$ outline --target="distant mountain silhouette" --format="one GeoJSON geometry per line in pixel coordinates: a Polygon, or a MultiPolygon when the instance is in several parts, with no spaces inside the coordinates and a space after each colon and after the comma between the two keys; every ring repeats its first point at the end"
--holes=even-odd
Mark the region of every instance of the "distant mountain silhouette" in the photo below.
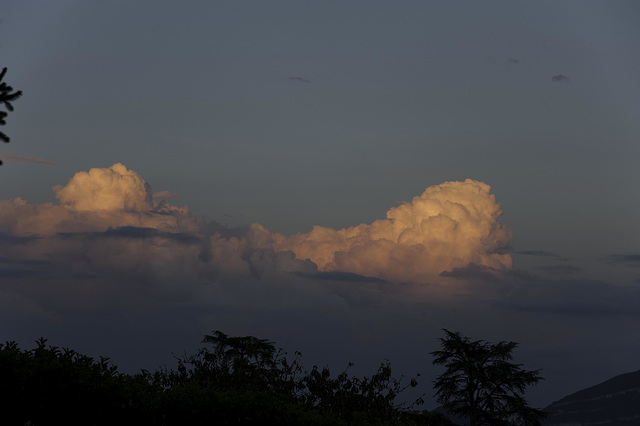
{"type": "Polygon", "coordinates": [[[543,425],[548,426],[636,426],[640,425],[640,369],[639,371],[623,374],[596,385],[567,396],[543,409],[549,414],[543,425]]]}

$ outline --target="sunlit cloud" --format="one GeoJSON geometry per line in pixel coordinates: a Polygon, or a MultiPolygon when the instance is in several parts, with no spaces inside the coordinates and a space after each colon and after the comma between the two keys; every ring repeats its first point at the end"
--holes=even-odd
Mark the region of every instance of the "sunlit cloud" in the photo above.
{"type": "MultiPolygon", "coordinates": [[[[0,315],[6,324],[21,324],[18,337],[30,339],[58,333],[83,344],[94,338],[94,347],[115,344],[99,354],[110,356],[119,364],[134,352],[148,364],[130,361],[131,371],[158,366],[159,355],[184,350],[186,342],[197,343],[202,334],[218,328],[232,334],[265,336],[291,348],[322,355],[312,362],[326,363],[390,358],[401,365],[422,365],[442,327],[489,339],[516,339],[533,352],[555,353],[555,343],[575,334],[572,323],[576,318],[592,322],[611,343],[614,339],[607,325],[636,321],[640,297],[639,286],[615,286],[604,282],[548,278],[568,276],[573,267],[553,264],[536,275],[515,268],[508,252],[512,234],[498,222],[502,210],[487,184],[471,180],[433,185],[411,201],[391,208],[384,219],[340,230],[316,226],[311,232],[285,236],[258,224],[236,228],[196,219],[188,210],[154,198],[151,186],[138,174],[119,163],[109,167],[76,173],[66,184],[53,187],[58,203],[32,204],[21,198],[0,201],[0,315]],[[541,322],[551,331],[539,333],[541,322]]],[[[572,340],[569,357],[583,356],[600,363],[606,354],[591,351],[591,329],[579,344],[572,340]]],[[[636,255],[614,255],[608,260],[625,266],[640,263],[636,255]]],[[[560,261],[554,252],[529,250],[520,253],[560,261]]],[[[4,336],[16,335],[16,327],[5,326],[4,336]]]]}
{"type": "Polygon", "coordinates": [[[186,207],[181,208],[153,199],[151,187],[140,175],[121,164],[116,164],[108,168],[96,168],[76,173],[66,185],[53,186],[59,204],[32,205],[20,198],[0,202],[0,231],[16,235],[66,235],[77,233],[96,236],[96,232],[110,236],[156,238],[162,237],[157,231],[174,234],[197,233],[205,243],[197,256],[211,263],[219,263],[222,269],[250,270],[254,274],[258,273],[257,263],[274,262],[287,258],[288,267],[281,266],[283,271],[298,270],[297,263],[312,265],[314,271],[352,273],[360,276],[395,281],[427,281],[437,279],[440,272],[473,263],[494,268],[511,268],[511,255],[499,253],[511,241],[511,233],[497,221],[502,212],[488,185],[478,181],[448,182],[427,188],[424,193],[411,201],[390,209],[385,219],[340,230],[315,226],[311,232],[287,236],[273,232],[261,225],[254,224],[233,236],[225,236],[220,227],[207,226],[192,216],[186,207]]]}
{"type": "Polygon", "coordinates": [[[420,281],[433,279],[442,271],[473,263],[498,268],[508,268],[512,266],[511,255],[499,254],[498,250],[508,245],[512,234],[497,221],[503,212],[486,184],[468,179],[463,182],[448,182],[427,188],[424,193],[411,201],[389,210],[385,219],[340,230],[317,226],[309,233],[299,233],[289,237],[272,232],[258,224],[252,225],[250,234],[253,244],[278,251],[290,250],[300,259],[309,259],[322,271],[342,271],[394,281],[420,281]]]}
{"type": "MultiPolygon", "coordinates": [[[[512,234],[497,222],[502,212],[488,185],[477,181],[449,182],[430,187],[421,195],[388,211],[386,219],[339,230],[321,227],[288,237],[271,231],[259,224],[233,229],[196,219],[185,207],[176,207],[163,200],[154,200],[151,187],[140,175],[120,163],[107,168],[95,168],[75,174],[67,184],[52,187],[59,203],[31,204],[21,198],[0,201],[0,259],[14,259],[1,271],[6,283],[14,283],[23,291],[38,288],[48,279],[48,284],[37,291],[32,290],[42,304],[78,305],[84,309],[116,303],[125,288],[131,302],[171,296],[172,300],[225,301],[244,293],[244,288],[271,282],[294,284],[301,297],[319,285],[373,284],[390,286],[394,282],[441,282],[440,272],[473,263],[498,270],[512,267],[511,256],[497,252],[509,244],[512,234]]],[[[248,298],[259,297],[261,290],[248,298]]]]}
{"type": "Polygon", "coordinates": [[[34,206],[21,198],[0,201],[0,231],[16,235],[53,235],[57,233],[103,231],[110,227],[132,226],[139,227],[146,227],[177,232],[192,231],[200,227],[198,220],[191,215],[186,207],[181,208],[173,206],[163,201],[154,201],[149,184],[135,172],[120,164],[116,164],[108,168],[94,168],[86,172],[77,172],[65,186],[57,185],[52,187],[59,204],[48,203],[34,206]]]}
{"type": "Polygon", "coordinates": [[[58,163],[53,161],[48,160],[41,158],[22,156],[16,154],[8,153],[0,153],[0,160],[3,162],[27,163],[31,163],[51,165],[58,165],[58,163]]]}

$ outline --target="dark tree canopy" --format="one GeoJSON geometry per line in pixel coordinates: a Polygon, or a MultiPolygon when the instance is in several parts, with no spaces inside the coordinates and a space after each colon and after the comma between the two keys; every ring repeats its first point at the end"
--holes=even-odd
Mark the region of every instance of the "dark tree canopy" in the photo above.
{"type": "Polygon", "coordinates": [[[500,341],[497,345],[480,340],[473,341],[457,332],[444,329],[445,337],[439,339],[442,349],[431,353],[434,357],[433,364],[445,366],[446,371],[437,378],[434,385],[438,402],[452,413],[469,419],[470,426],[489,425],[493,426],[508,425],[540,425],[545,413],[529,406],[523,395],[525,388],[542,380],[538,370],[523,370],[521,364],[512,363],[512,351],[517,347],[517,343],[500,341]]]}
{"type": "Polygon", "coordinates": [[[373,375],[361,377],[350,376],[346,370],[334,377],[327,368],[313,367],[311,371],[304,370],[299,362],[301,355],[298,351],[292,360],[271,341],[250,336],[234,337],[215,331],[202,340],[207,345],[193,355],[177,358],[178,365],[176,370],[163,367],[153,372],[144,370],[134,375],[121,373],[103,357],[98,361],[69,349],[47,345],[45,339],[38,340],[36,348],[22,351],[14,341],[0,344],[0,400],[3,404],[2,425],[45,424],[86,425],[143,424],[164,426],[181,425],[261,425],[266,424],[301,425],[400,425],[453,426],[442,414],[414,410],[412,405],[398,404],[395,399],[402,391],[417,384],[414,378],[404,385],[392,376],[389,362],[383,363],[373,375]]]}
{"type": "MultiPolygon", "coordinates": [[[[17,91],[13,92],[13,88],[6,83],[2,81],[8,69],[5,66],[0,73],[0,102],[9,112],[14,110],[12,102],[16,100],[22,96],[22,91],[17,91]]],[[[6,125],[5,117],[9,114],[4,111],[0,111],[0,126],[6,125]]],[[[6,143],[10,142],[10,138],[4,133],[0,131],[0,140],[6,143]]],[[[2,163],[0,160],[0,166],[2,163]]]]}

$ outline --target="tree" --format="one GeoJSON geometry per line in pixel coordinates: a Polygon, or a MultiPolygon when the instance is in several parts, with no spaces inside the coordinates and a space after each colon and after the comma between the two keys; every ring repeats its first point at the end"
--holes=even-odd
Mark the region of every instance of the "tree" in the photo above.
{"type": "MultiPolygon", "coordinates": [[[[14,110],[12,102],[16,100],[22,96],[22,91],[18,91],[11,93],[13,90],[13,88],[2,81],[8,69],[5,66],[0,74],[0,103],[3,104],[8,111],[12,111],[14,110]]],[[[4,119],[9,113],[0,110],[0,125],[5,125],[6,123],[4,119]]],[[[6,143],[10,142],[10,138],[2,132],[0,132],[0,139],[6,143]]]]}
{"type": "MultiPolygon", "coordinates": [[[[178,358],[178,371],[169,371],[155,375],[155,382],[165,389],[160,409],[167,424],[209,424],[213,417],[218,423],[267,424],[378,425],[401,424],[444,425],[443,420],[426,412],[409,411],[413,405],[397,404],[396,397],[405,390],[417,386],[417,379],[412,379],[406,384],[402,384],[402,378],[392,378],[390,362],[382,363],[375,374],[361,378],[349,375],[348,370],[352,363],[340,375],[332,376],[328,367],[319,368],[315,365],[311,371],[304,371],[300,363],[301,353],[296,352],[293,360],[287,360],[286,352],[277,349],[271,341],[250,336],[232,337],[215,330],[211,335],[206,335],[202,341],[211,346],[203,348],[195,355],[178,358]]],[[[422,404],[421,397],[414,405],[422,404]]]]}
{"type": "Polygon", "coordinates": [[[143,376],[131,376],[119,373],[114,365],[110,364],[108,358],[100,357],[99,361],[70,349],[46,345],[47,340],[42,338],[36,341],[37,347],[31,350],[21,350],[15,341],[0,344],[0,399],[3,408],[2,417],[2,424],[22,424],[109,425],[131,422],[141,424],[148,424],[152,406],[150,401],[160,390],[154,389],[143,376]]]}
{"type": "Polygon", "coordinates": [[[452,413],[468,418],[471,426],[490,425],[494,426],[505,425],[540,425],[542,420],[546,415],[543,411],[530,407],[523,396],[525,388],[543,379],[537,370],[523,370],[521,364],[512,363],[512,351],[517,347],[517,343],[502,341],[495,345],[481,340],[473,341],[457,332],[444,329],[445,337],[439,339],[442,350],[431,352],[434,357],[433,364],[445,366],[446,371],[436,378],[435,385],[437,401],[452,413]]]}

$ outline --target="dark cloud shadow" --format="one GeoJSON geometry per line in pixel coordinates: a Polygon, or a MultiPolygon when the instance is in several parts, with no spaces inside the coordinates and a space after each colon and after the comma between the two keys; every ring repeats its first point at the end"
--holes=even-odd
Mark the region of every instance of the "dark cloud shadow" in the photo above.
{"type": "Polygon", "coordinates": [[[612,265],[621,265],[633,267],[640,267],[640,254],[615,254],[607,257],[606,262],[612,265]]]}
{"type": "Polygon", "coordinates": [[[578,272],[582,270],[582,268],[577,267],[570,265],[558,264],[556,265],[540,266],[535,269],[545,272],[556,274],[569,274],[578,272]]]}
{"type": "Polygon", "coordinates": [[[369,277],[353,273],[347,272],[331,271],[333,272],[317,272],[312,274],[296,273],[297,275],[309,278],[313,278],[321,280],[331,281],[350,282],[367,283],[365,282],[376,283],[389,283],[389,281],[379,278],[373,277],[369,277]]]}
{"type": "Polygon", "coordinates": [[[541,250],[524,250],[520,251],[517,251],[514,253],[524,255],[531,256],[550,257],[558,259],[565,259],[565,258],[553,252],[541,250]]]}

